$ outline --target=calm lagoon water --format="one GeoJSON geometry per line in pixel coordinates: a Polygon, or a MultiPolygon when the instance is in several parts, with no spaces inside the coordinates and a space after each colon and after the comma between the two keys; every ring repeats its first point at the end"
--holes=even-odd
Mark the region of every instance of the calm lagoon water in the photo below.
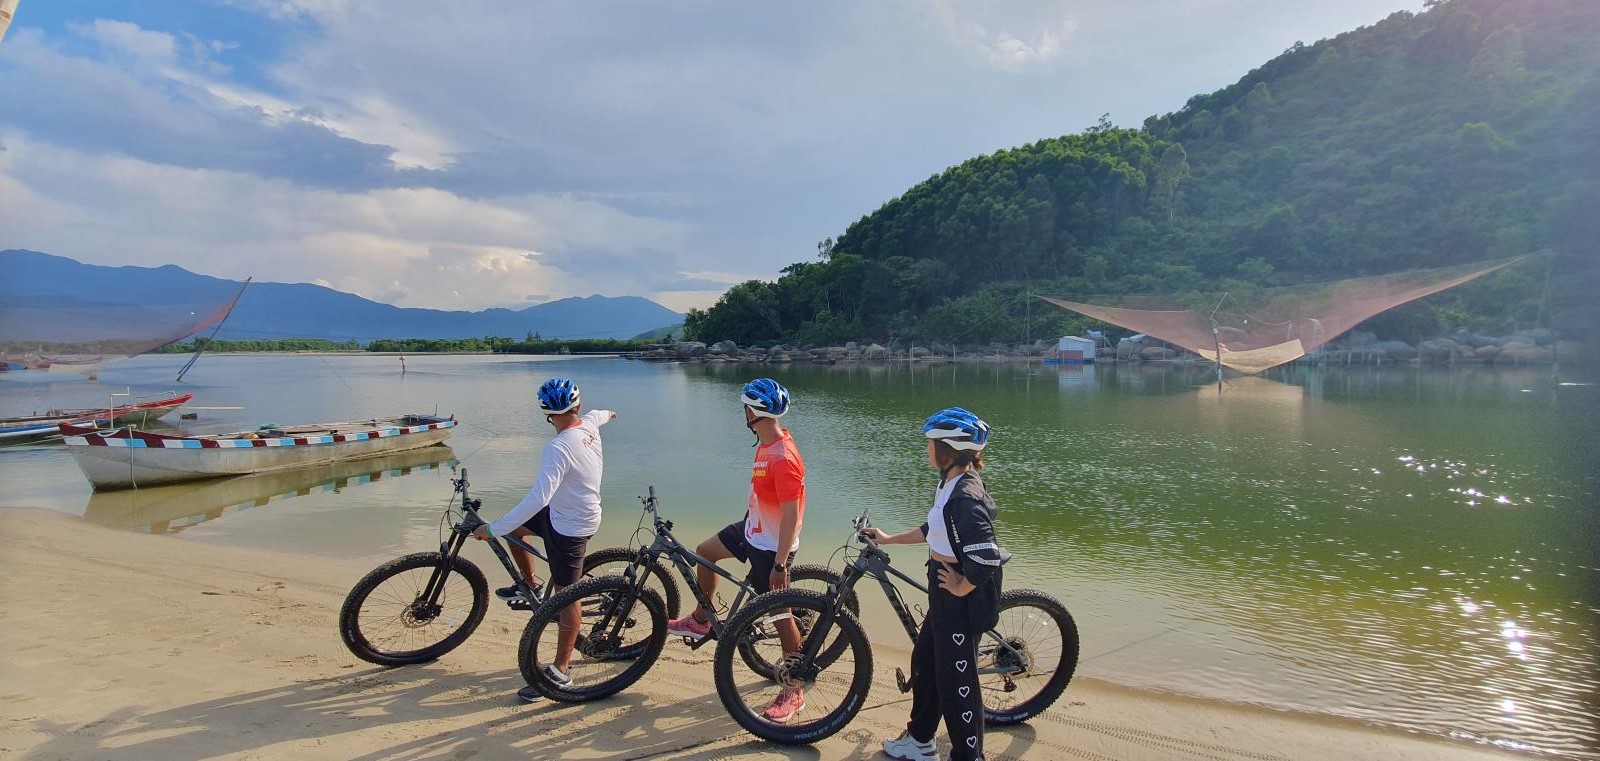
{"type": "MultiPolygon", "coordinates": [[[[378,560],[435,546],[452,464],[460,460],[491,515],[509,508],[526,491],[550,429],[536,412],[531,391],[552,374],[577,378],[589,407],[615,408],[621,418],[606,429],[606,519],[595,547],[628,543],[639,519],[637,495],[655,483],[682,539],[695,540],[742,515],[751,443],[735,399],[746,376],[769,372],[791,387],[798,405],[786,420],[808,461],[809,506],[801,555],[806,562],[827,562],[862,508],[890,531],[921,523],[934,485],[918,430],[923,416],[950,403],[969,406],[996,426],[985,478],[1002,509],[1002,538],[1016,555],[1007,584],[1045,589],[1068,604],[1083,634],[1082,674],[1127,685],[1348,717],[1415,731],[1561,755],[1593,755],[1600,743],[1600,387],[1582,370],[1297,369],[1268,378],[1234,380],[1219,394],[1207,371],[1181,368],[866,365],[769,367],[640,364],[608,358],[407,357],[404,376],[394,356],[207,356],[182,385],[204,406],[241,406],[242,410],[203,410],[185,429],[206,432],[424,411],[457,415],[463,424],[449,446],[367,463],[169,489],[94,495],[61,447],[37,446],[0,450],[0,504],[49,507],[132,530],[177,532],[194,540],[378,560]]],[[[183,357],[144,357],[107,369],[98,383],[30,372],[0,378],[0,414],[106,403],[110,391],[166,392],[183,357]]],[[[885,604],[868,595],[868,629],[899,641],[885,604]]]]}

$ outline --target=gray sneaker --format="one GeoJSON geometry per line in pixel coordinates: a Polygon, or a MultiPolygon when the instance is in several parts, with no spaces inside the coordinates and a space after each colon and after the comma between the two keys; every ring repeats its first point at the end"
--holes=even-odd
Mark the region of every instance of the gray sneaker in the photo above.
{"type": "Polygon", "coordinates": [[[910,736],[909,731],[905,731],[897,738],[884,741],[883,747],[886,755],[902,761],[941,761],[933,742],[920,742],[915,740],[910,736]]]}
{"type": "Polygon", "coordinates": [[[557,685],[565,687],[571,684],[571,680],[570,676],[564,673],[551,664],[543,667],[543,675],[553,683],[557,685]]]}

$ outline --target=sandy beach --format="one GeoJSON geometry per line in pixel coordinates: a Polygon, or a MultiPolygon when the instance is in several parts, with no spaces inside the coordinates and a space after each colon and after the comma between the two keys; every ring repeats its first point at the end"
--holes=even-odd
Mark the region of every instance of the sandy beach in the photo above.
{"type": "MultiPolygon", "coordinates": [[[[346,653],[334,626],[346,590],[372,565],[296,554],[237,549],[174,537],[115,532],[66,515],[38,510],[0,508],[0,602],[9,615],[0,646],[0,758],[33,759],[529,759],[882,758],[878,742],[903,727],[910,700],[893,688],[893,665],[908,655],[876,644],[880,666],[867,707],[846,730],[813,748],[788,748],[757,741],[726,716],[711,685],[709,647],[696,652],[672,642],[651,674],[617,697],[589,705],[521,704],[512,693],[522,684],[513,659],[523,616],[497,605],[469,643],[434,664],[396,669],[375,668],[346,653]]],[[[1078,678],[1053,709],[1027,726],[989,732],[991,759],[1194,759],[1268,761],[1296,759],[1513,759],[1520,755],[1333,719],[1149,693],[1078,678]]]]}

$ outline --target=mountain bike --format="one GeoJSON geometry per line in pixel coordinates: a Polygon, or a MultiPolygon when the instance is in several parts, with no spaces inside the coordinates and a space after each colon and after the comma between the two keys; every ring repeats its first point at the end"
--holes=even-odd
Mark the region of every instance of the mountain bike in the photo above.
{"type": "MultiPolygon", "coordinates": [[[[484,574],[475,564],[459,555],[475,528],[486,523],[478,513],[482,501],[470,497],[466,468],[461,468],[440,524],[439,551],[411,554],[389,561],[364,576],[347,595],[339,615],[339,630],[344,644],[358,659],[385,666],[401,666],[432,661],[452,651],[469,638],[486,614],[490,594],[484,574]]],[[[521,548],[548,565],[545,553],[519,537],[493,537],[487,542],[531,608],[548,597],[550,583],[535,585],[525,578],[501,542],[521,548]]],[[[661,600],[663,609],[675,617],[681,600],[675,581],[659,564],[643,566],[644,586],[661,600]]],[[[585,575],[607,574],[609,568],[621,564],[634,567],[634,553],[624,547],[587,554],[583,567],[585,575]]]]}
{"type": "MultiPolygon", "coordinates": [[[[858,623],[855,585],[865,577],[876,579],[909,638],[915,643],[919,627],[890,577],[894,577],[926,595],[927,586],[890,565],[890,556],[862,532],[871,526],[869,510],[854,519],[854,539],[866,546],[857,551],[848,543],[840,584],[824,593],[807,590],[783,590],[764,595],[743,608],[727,623],[727,629],[743,635],[720,640],[714,661],[714,679],[720,700],[733,718],[748,731],[764,739],[785,744],[810,744],[842,730],[861,708],[871,684],[871,644],[858,623]],[[770,633],[775,622],[791,615],[812,619],[800,652],[785,657],[777,674],[762,674],[734,668],[734,653],[752,649],[757,657],[774,657],[778,646],[770,633]],[[762,718],[761,712],[783,687],[803,687],[807,706],[782,724],[762,718]],[[836,652],[840,642],[848,643],[845,652],[836,652]]],[[[1066,607],[1048,594],[1031,590],[1010,590],[1001,595],[998,625],[980,636],[977,664],[987,725],[1003,726],[1020,723],[1046,710],[1064,691],[1076,668],[1080,644],[1076,625],[1066,607]]],[[[896,669],[896,683],[902,693],[910,692],[911,684],[902,669],[896,669]]]]}
{"type": "MultiPolygon", "coordinates": [[[[650,534],[651,541],[632,551],[629,565],[610,564],[604,573],[578,582],[557,592],[536,609],[523,634],[518,653],[519,666],[528,683],[548,698],[566,702],[586,702],[606,697],[634,684],[653,666],[667,639],[666,622],[675,615],[648,583],[659,572],[663,558],[675,567],[711,625],[711,634],[700,639],[683,638],[693,650],[727,635],[728,620],[757,597],[751,586],[683,545],[673,534],[673,522],[662,517],[654,486],[650,486],[643,503],[639,532],[650,534]],[[554,663],[558,648],[559,613],[570,605],[579,605],[583,614],[581,628],[564,683],[555,682],[542,666],[554,663]],[[732,602],[724,606],[714,602],[699,589],[694,576],[696,567],[706,567],[738,589],[732,602]]],[[[794,565],[790,572],[791,586],[820,592],[840,583],[840,576],[822,565],[794,565]]],[[[758,673],[775,674],[778,667],[751,647],[742,650],[745,666],[758,673]]],[[[796,619],[803,634],[810,624],[803,616],[796,619]]],[[[830,648],[823,648],[820,656],[825,659],[830,648]]]]}

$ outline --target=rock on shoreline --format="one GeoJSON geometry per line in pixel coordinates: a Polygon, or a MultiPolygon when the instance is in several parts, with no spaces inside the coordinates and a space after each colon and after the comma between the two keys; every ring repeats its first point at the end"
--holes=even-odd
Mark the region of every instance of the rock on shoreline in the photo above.
{"type": "MultiPolygon", "coordinates": [[[[1356,330],[1297,361],[1304,363],[1352,365],[1410,363],[1434,365],[1485,364],[1512,366],[1550,364],[1556,362],[1584,364],[1594,361],[1597,352],[1588,344],[1561,339],[1553,331],[1541,328],[1515,332],[1507,336],[1489,337],[1464,331],[1412,345],[1400,340],[1381,340],[1371,333],[1356,330]]],[[[891,342],[891,346],[851,341],[841,346],[816,347],[787,344],[740,346],[731,340],[710,343],[683,341],[638,353],[635,358],[650,361],[774,364],[802,363],[819,364],[902,361],[928,363],[957,362],[1038,362],[1055,347],[1055,340],[1041,340],[1026,344],[957,347],[933,341],[926,346],[891,342]]],[[[1192,352],[1152,340],[1145,345],[1102,349],[1099,363],[1122,362],[1210,363],[1192,352]]]]}

